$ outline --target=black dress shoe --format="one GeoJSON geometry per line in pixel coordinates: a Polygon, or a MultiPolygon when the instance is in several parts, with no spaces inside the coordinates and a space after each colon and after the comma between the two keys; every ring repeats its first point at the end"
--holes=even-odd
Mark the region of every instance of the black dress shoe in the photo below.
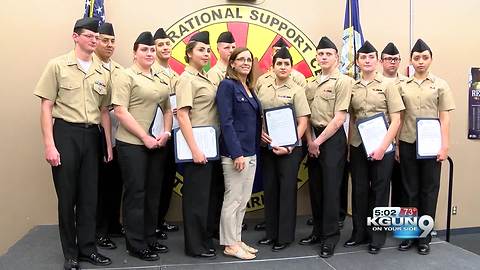
{"type": "Polygon", "coordinates": [[[247,224],[246,223],[242,223],[242,231],[246,231],[248,228],[247,224]]]}
{"type": "Polygon", "coordinates": [[[418,254],[423,255],[428,255],[430,252],[430,245],[428,244],[418,244],[417,249],[418,254]]]}
{"type": "Polygon", "coordinates": [[[209,252],[212,253],[216,253],[216,249],[214,248],[209,248],[209,252]]]}
{"type": "Polygon", "coordinates": [[[264,239],[259,240],[257,243],[261,245],[273,245],[275,241],[272,239],[266,238],[262,238],[264,239]]]}
{"type": "Polygon", "coordinates": [[[165,240],[168,239],[168,236],[164,231],[160,230],[156,230],[156,237],[161,240],[165,240]]]}
{"type": "Polygon", "coordinates": [[[79,270],[80,268],[80,267],[79,263],[77,259],[65,259],[64,266],[64,270],[79,270]]]}
{"type": "Polygon", "coordinates": [[[313,218],[309,218],[306,223],[307,225],[311,226],[315,225],[314,224],[313,218]]]}
{"type": "Polygon", "coordinates": [[[319,237],[315,236],[316,235],[311,235],[306,238],[301,239],[299,242],[300,245],[311,245],[316,244],[321,242],[319,237]]]}
{"type": "Polygon", "coordinates": [[[129,255],[140,259],[146,261],[155,261],[159,259],[159,255],[156,253],[147,248],[140,250],[129,250],[127,249],[129,255]]]}
{"type": "Polygon", "coordinates": [[[367,241],[366,240],[358,241],[355,240],[351,238],[344,243],[344,247],[355,247],[360,245],[367,244],[367,241]]]}
{"type": "Polygon", "coordinates": [[[261,223],[256,224],[254,228],[255,231],[264,231],[266,229],[266,225],[265,222],[261,222],[261,223]]]}
{"type": "Polygon", "coordinates": [[[162,231],[169,232],[175,232],[179,230],[179,226],[174,224],[170,224],[165,221],[165,222],[162,223],[161,226],[160,225],[162,231]]]}
{"type": "Polygon", "coordinates": [[[199,258],[212,259],[216,258],[216,253],[214,252],[208,251],[210,252],[202,253],[203,254],[194,255],[194,257],[199,258]]]}
{"type": "Polygon", "coordinates": [[[148,246],[151,251],[158,253],[167,253],[169,250],[167,246],[163,245],[158,242],[154,242],[148,245],[148,246]]]}
{"type": "Polygon", "coordinates": [[[79,260],[82,261],[88,262],[95,265],[100,266],[110,265],[111,264],[111,260],[107,257],[97,252],[94,252],[88,255],[82,255],[84,254],[79,255],[79,260]]]}
{"type": "Polygon", "coordinates": [[[368,253],[373,254],[378,254],[380,252],[381,248],[376,246],[370,245],[368,247],[368,253]]]}
{"type": "Polygon", "coordinates": [[[108,237],[98,237],[96,240],[96,244],[99,248],[104,249],[116,249],[117,247],[115,243],[108,237]]]}
{"type": "Polygon", "coordinates": [[[277,252],[286,248],[289,244],[290,243],[274,243],[272,247],[272,251],[277,252]]]}
{"type": "Polygon", "coordinates": [[[323,258],[328,258],[333,256],[334,254],[334,246],[325,244],[326,245],[322,245],[320,251],[319,256],[323,258]]]}
{"type": "Polygon", "coordinates": [[[413,247],[415,243],[414,240],[405,240],[403,241],[402,241],[398,247],[398,250],[402,251],[406,251],[413,247]]]}

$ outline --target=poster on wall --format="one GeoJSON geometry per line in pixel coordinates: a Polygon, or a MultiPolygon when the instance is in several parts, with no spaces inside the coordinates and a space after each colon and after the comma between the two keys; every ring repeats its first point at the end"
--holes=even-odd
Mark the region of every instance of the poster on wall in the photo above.
{"type": "Polygon", "coordinates": [[[468,114],[468,139],[480,139],[480,68],[471,68],[471,73],[469,77],[469,100],[468,109],[469,107],[468,114]]]}

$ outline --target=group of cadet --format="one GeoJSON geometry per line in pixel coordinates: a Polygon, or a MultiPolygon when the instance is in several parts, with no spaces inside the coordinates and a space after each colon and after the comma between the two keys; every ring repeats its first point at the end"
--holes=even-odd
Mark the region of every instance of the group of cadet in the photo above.
{"type": "MultiPolygon", "coordinates": [[[[172,132],[179,127],[194,158],[183,165],[182,209],[184,229],[185,254],[200,258],[216,258],[214,238],[219,238],[224,254],[241,259],[254,259],[258,250],[241,240],[242,223],[256,171],[262,173],[265,203],[265,237],[258,241],[258,245],[271,245],[272,251],[281,251],[294,241],[296,222],[297,172],[303,157],[307,155],[313,230],[310,236],[299,241],[303,245],[319,244],[319,255],[324,258],[332,257],[340,235],[339,219],[341,190],[347,162],[351,171],[353,230],[345,248],[368,244],[368,253],[377,254],[385,243],[386,232],[372,232],[366,224],[373,207],[390,205],[390,184],[393,184],[391,206],[417,207],[419,215],[435,216],[440,179],[441,161],[447,158],[449,143],[449,112],[455,108],[448,83],[429,72],[433,52],[420,38],[410,52],[410,61],[416,72],[409,78],[399,75],[400,53],[392,42],[380,54],[367,40],[354,56],[361,73],[357,81],[340,73],[338,49],[328,37],[321,37],[316,50],[320,73],[308,82],[301,73],[293,69],[293,61],[286,42],[281,38],[272,47],[272,67],[257,79],[256,58],[247,48],[236,48],[234,34],[225,31],[216,39],[219,58],[216,65],[206,73],[203,68],[210,62],[210,38],[208,32],[198,32],[191,37],[186,46],[185,59],[188,64],[180,76],[167,64],[171,54],[170,40],[163,29],[141,33],[133,44],[133,65],[125,69],[111,59],[115,48],[115,36],[112,24],[85,17],[75,23],[72,36],[75,46],[72,51],[49,61],[34,91],[41,100],[41,124],[46,160],[50,164],[58,200],[59,233],[65,260],[64,269],[80,269],[79,260],[98,265],[109,265],[111,260],[97,251],[97,247],[114,249],[116,245],[109,237],[115,234],[125,235],[127,253],[142,260],[153,261],[169,249],[158,241],[167,238],[166,232],[179,229],[165,221],[176,171],[172,132]],[[263,111],[289,105],[295,112],[298,138],[302,138],[298,146],[275,146],[266,131],[263,111]],[[416,121],[418,117],[440,118],[442,143],[436,159],[416,159],[416,121]],[[355,123],[382,112],[388,124],[387,133],[378,149],[367,154],[355,123]],[[207,159],[194,135],[194,127],[213,126],[219,130],[220,160],[207,159]],[[159,113],[163,114],[163,132],[153,134],[151,127],[159,113]],[[348,113],[350,117],[349,131],[343,128],[348,113]],[[384,153],[393,142],[396,151],[384,153]],[[123,223],[119,224],[121,195],[123,223]],[[383,74],[376,71],[379,61],[383,67],[383,74]]],[[[417,240],[409,239],[402,242],[397,249],[404,251],[416,246],[419,254],[429,254],[431,235],[417,240]]]]}

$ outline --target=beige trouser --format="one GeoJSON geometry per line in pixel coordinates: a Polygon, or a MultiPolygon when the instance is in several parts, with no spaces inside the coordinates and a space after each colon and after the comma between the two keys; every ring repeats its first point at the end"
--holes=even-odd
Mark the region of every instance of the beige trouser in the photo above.
{"type": "Polygon", "coordinates": [[[220,227],[220,245],[233,245],[242,240],[241,239],[242,224],[246,209],[247,204],[250,199],[254,180],[257,161],[256,160],[256,155],[248,157],[245,157],[245,168],[239,173],[234,167],[233,160],[230,158],[222,156],[222,164],[224,176],[225,189],[224,198],[221,214],[220,227]]]}

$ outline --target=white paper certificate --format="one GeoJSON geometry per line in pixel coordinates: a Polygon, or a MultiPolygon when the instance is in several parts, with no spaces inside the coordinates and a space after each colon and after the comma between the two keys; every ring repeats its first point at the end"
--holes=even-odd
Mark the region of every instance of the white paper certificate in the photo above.
{"type": "Polygon", "coordinates": [[[163,112],[160,106],[157,106],[157,108],[155,112],[154,118],[152,122],[149,130],[150,134],[156,138],[158,138],[164,131],[164,123],[163,112]]]}
{"type": "MultiPolygon", "coordinates": [[[[176,100],[176,96],[175,94],[171,94],[169,98],[171,109],[172,111],[177,108],[176,100]]],[[[175,129],[179,127],[179,126],[176,114],[175,116],[174,114],[173,117],[172,129],[175,129]]]]}
{"type": "MultiPolygon", "coordinates": [[[[204,127],[193,127],[192,129],[194,138],[197,145],[204,154],[208,160],[214,160],[219,158],[218,147],[217,132],[215,128],[210,126],[204,127]]],[[[179,128],[174,130],[175,148],[175,157],[177,163],[188,162],[193,161],[192,153],[180,129],[179,128]]]]}
{"type": "Polygon", "coordinates": [[[272,140],[271,146],[293,146],[297,145],[298,139],[297,131],[296,126],[296,120],[294,112],[291,106],[283,106],[279,107],[265,110],[264,109],[266,126],[268,134],[272,140]]]}
{"type": "MultiPolygon", "coordinates": [[[[367,156],[368,157],[373,152],[380,147],[387,133],[388,127],[383,113],[379,113],[371,117],[366,118],[358,121],[357,124],[358,130],[362,140],[367,156]]],[[[385,153],[391,152],[395,149],[391,143],[387,148],[385,153]]]]}
{"type": "Polygon", "coordinates": [[[439,119],[435,118],[417,118],[417,158],[422,159],[432,158],[436,158],[438,153],[441,148],[441,128],[439,119]]]}

